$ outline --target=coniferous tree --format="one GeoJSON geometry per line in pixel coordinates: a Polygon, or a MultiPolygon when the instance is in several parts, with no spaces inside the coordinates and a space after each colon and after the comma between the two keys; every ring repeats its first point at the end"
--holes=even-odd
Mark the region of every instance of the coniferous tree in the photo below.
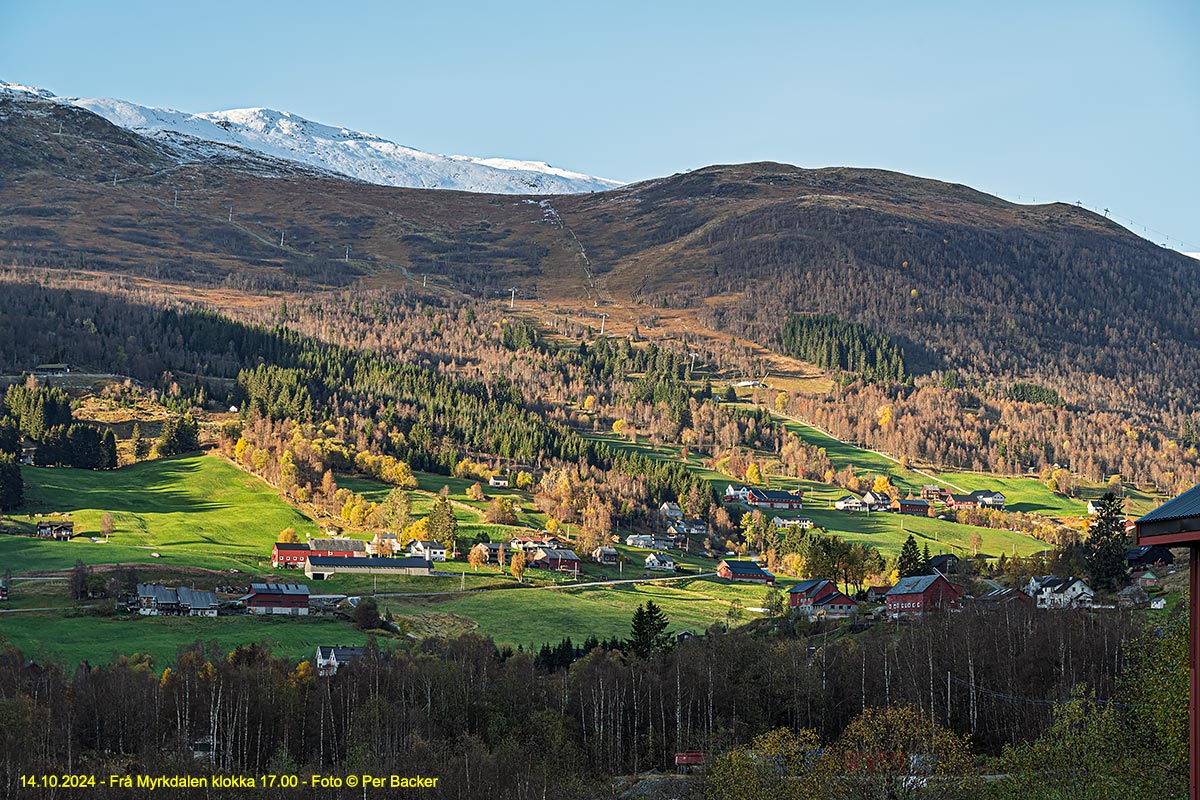
{"type": "Polygon", "coordinates": [[[5,453],[0,453],[0,511],[7,511],[20,506],[23,501],[23,485],[20,468],[16,460],[12,455],[5,453]]]}
{"type": "Polygon", "coordinates": [[[115,434],[112,429],[106,429],[100,441],[99,468],[104,469],[114,469],[118,464],[117,443],[115,434]]]}
{"type": "Polygon", "coordinates": [[[1101,497],[1096,518],[1090,526],[1086,543],[1085,567],[1091,588],[1101,591],[1116,591],[1124,581],[1126,570],[1126,554],[1128,543],[1124,528],[1124,499],[1108,492],[1101,497]]]}
{"type": "Polygon", "coordinates": [[[913,535],[909,534],[903,545],[897,561],[897,570],[901,578],[920,574],[925,563],[922,559],[920,551],[913,535]]]}
{"type": "Polygon", "coordinates": [[[642,658],[647,658],[655,653],[669,649],[671,644],[671,636],[668,630],[669,620],[665,613],[649,599],[644,605],[637,608],[634,613],[631,624],[631,632],[628,644],[631,651],[642,658]]]}

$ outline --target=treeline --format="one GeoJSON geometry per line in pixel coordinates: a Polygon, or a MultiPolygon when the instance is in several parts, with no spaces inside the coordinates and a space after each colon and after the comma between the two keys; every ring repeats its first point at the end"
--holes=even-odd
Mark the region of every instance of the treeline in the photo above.
{"type": "MultiPolygon", "coordinates": [[[[1034,740],[1050,725],[1054,702],[1068,701],[1075,686],[1085,684],[1103,702],[1113,697],[1136,629],[1126,614],[1054,613],[1011,609],[982,617],[971,611],[931,618],[918,627],[881,624],[856,636],[829,637],[821,624],[772,621],[773,635],[709,633],[674,645],[656,634],[645,657],[622,648],[595,646],[582,656],[569,644],[538,655],[502,648],[478,636],[395,644],[386,658],[373,652],[327,679],[316,679],[311,665],[274,658],[259,644],[227,652],[197,645],[183,650],[169,667],[141,656],[67,670],[60,665],[28,663],[27,656],[10,646],[0,656],[0,713],[8,723],[0,729],[0,794],[17,797],[18,775],[136,762],[144,772],[194,773],[193,749],[204,742],[203,770],[246,773],[351,770],[409,775],[413,764],[440,778],[439,796],[474,798],[588,798],[611,776],[671,768],[675,752],[698,749],[716,755],[776,728],[809,729],[825,740],[837,739],[866,708],[902,705],[961,734],[969,734],[980,752],[997,754],[1004,745],[1034,740]]],[[[1186,648],[1159,658],[1163,684],[1186,696],[1186,648]]]]}
{"type": "Polygon", "coordinates": [[[15,456],[21,452],[21,433],[29,437],[37,446],[34,458],[36,464],[44,466],[67,466],[90,469],[112,469],[118,465],[116,437],[113,431],[74,421],[70,401],[64,390],[39,386],[32,377],[23,384],[8,386],[0,410],[0,451],[15,456]]]}
{"type": "Polygon", "coordinates": [[[784,352],[828,370],[857,373],[866,381],[902,381],[907,371],[901,347],[886,336],[876,332],[862,324],[841,319],[831,314],[794,315],[785,323],[779,336],[780,344],[784,352]]]}

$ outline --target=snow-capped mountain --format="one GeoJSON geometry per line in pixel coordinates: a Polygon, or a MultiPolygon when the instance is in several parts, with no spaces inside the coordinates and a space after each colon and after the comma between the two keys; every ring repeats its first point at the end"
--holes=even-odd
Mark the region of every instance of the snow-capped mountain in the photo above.
{"type": "Polygon", "coordinates": [[[0,82],[0,92],[32,95],[43,100],[73,104],[97,114],[116,125],[163,142],[186,155],[201,157],[211,150],[211,145],[242,149],[328,171],[373,184],[418,188],[450,189],[477,192],[523,194],[569,194],[603,190],[621,186],[619,182],[557,168],[545,163],[507,159],[437,155],[401,145],[376,136],[311,121],[290,113],[261,108],[242,109],[195,114],[143,106],[121,100],[58,97],[46,90],[0,82]]]}

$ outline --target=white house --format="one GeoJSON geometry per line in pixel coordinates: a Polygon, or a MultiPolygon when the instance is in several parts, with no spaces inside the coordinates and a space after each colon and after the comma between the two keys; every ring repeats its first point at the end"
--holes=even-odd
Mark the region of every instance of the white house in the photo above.
{"type": "Polygon", "coordinates": [[[669,572],[674,572],[676,568],[675,561],[665,554],[653,553],[645,558],[645,566],[647,570],[669,572]]]}
{"type": "Polygon", "coordinates": [[[1100,511],[1100,504],[1093,500],[1089,500],[1087,503],[1087,515],[1098,515],[1100,511]]]}
{"type": "Polygon", "coordinates": [[[885,510],[890,508],[892,501],[891,497],[882,492],[877,493],[873,491],[868,491],[861,499],[861,504],[869,510],[885,510]]]}
{"type": "Polygon", "coordinates": [[[776,516],[773,521],[775,526],[780,529],[787,528],[798,528],[802,530],[807,530],[812,528],[814,524],[811,518],[799,516],[776,516]]]}
{"type": "Polygon", "coordinates": [[[317,646],[316,651],[315,666],[319,676],[329,676],[335,674],[339,668],[353,660],[362,657],[365,651],[364,647],[330,646],[317,646]]]}
{"type": "Polygon", "coordinates": [[[749,486],[729,484],[725,490],[724,497],[727,502],[735,502],[733,501],[747,502],[749,495],[749,486]]]}
{"type": "Polygon", "coordinates": [[[1091,607],[1094,597],[1094,591],[1080,580],[1074,577],[1060,578],[1053,576],[1034,576],[1026,586],[1026,593],[1035,599],[1038,609],[1091,607]]]}
{"type": "Polygon", "coordinates": [[[677,503],[668,501],[663,503],[659,508],[659,514],[664,517],[670,520],[683,520],[683,513],[680,507],[677,503]]]}
{"type": "Polygon", "coordinates": [[[834,506],[836,510],[853,511],[859,511],[865,509],[862,500],[851,495],[847,495],[835,501],[834,506]]]}
{"type": "Polygon", "coordinates": [[[509,485],[509,478],[505,475],[496,475],[489,477],[489,486],[495,488],[507,488],[509,485]]]}
{"type": "Polygon", "coordinates": [[[447,550],[445,546],[439,542],[430,540],[415,541],[409,543],[407,552],[410,557],[420,557],[424,558],[428,561],[437,561],[444,562],[447,558],[447,550]]]}

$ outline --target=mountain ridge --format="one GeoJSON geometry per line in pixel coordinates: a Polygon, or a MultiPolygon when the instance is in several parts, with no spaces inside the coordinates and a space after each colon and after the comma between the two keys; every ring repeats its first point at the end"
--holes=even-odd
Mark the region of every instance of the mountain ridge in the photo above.
{"type": "Polygon", "coordinates": [[[503,158],[435,154],[402,145],[375,135],[313,121],[289,112],[265,108],[251,108],[195,113],[145,106],[114,98],[63,98],[43,89],[0,81],[0,93],[24,94],[44,101],[69,104],[85,109],[138,134],[169,143],[185,157],[207,157],[213,147],[235,148],[297,163],[356,180],[379,185],[510,194],[563,194],[600,191],[618,186],[622,183],[555,167],[543,162],[503,158]]]}

